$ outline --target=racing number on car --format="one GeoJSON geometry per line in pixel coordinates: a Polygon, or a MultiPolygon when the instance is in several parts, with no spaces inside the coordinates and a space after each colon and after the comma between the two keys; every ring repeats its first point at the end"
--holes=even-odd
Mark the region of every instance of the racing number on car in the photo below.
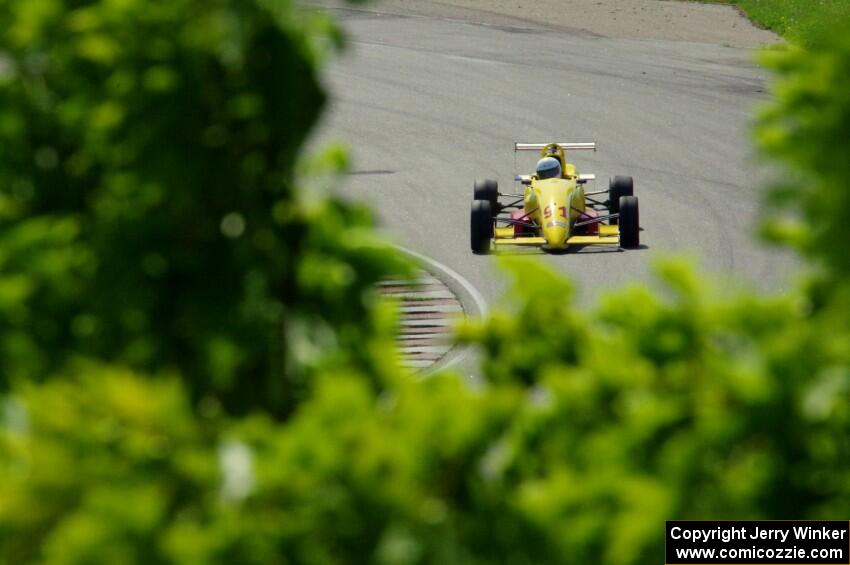
{"type": "MultiPolygon", "coordinates": [[[[552,215],[552,206],[547,206],[544,210],[544,218],[549,219],[552,215]]],[[[567,217],[566,212],[567,214],[566,207],[562,206],[557,207],[560,217],[565,218],[567,217]]]]}

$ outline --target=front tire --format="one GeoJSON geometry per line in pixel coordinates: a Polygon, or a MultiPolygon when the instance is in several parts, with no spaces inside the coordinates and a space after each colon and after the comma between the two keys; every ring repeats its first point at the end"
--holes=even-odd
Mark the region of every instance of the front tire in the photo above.
{"type": "Polygon", "coordinates": [[[639,247],[640,243],[639,212],[638,199],[633,196],[624,196],[619,199],[618,204],[620,217],[619,222],[620,246],[624,248],[634,248],[639,247]]]}
{"type": "Polygon", "coordinates": [[[473,196],[474,200],[484,200],[489,202],[493,211],[497,210],[498,204],[498,185],[497,181],[489,179],[484,180],[476,180],[474,184],[474,192],[473,196]]]}
{"type": "Polygon", "coordinates": [[[485,254],[489,252],[490,248],[491,240],[494,234],[494,229],[492,207],[489,201],[485,200],[474,200],[472,203],[470,221],[470,233],[471,249],[474,254],[485,254]]]}
{"type": "MultiPolygon", "coordinates": [[[[608,206],[610,214],[617,214],[620,210],[619,206],[620,198],[626,196],[632,197],[634,193],[634,184],[632,176],[622,176],[618,175],[609,180],[609,197],[608,206]]],[[[612,224],[618,224],[618,219],[614,218],[609,222],[612,224]]]]}

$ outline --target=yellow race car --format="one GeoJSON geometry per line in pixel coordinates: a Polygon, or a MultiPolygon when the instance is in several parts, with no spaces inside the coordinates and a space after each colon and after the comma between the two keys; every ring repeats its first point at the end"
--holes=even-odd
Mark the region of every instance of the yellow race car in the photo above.
{"type": "Polygon", "coordinates": [[[540,157],[534,174],[517,176],[515,180],[525,186],[523,194],[504,194],[499,192],[497,182],[492,180],[475,181],[471,215],[471,250],[478,255],[507,246],[537,246],[549,251],[554,251],[589,245],[609,245],[621,248],[634,248],[640,245],[638,199],[634,196],[633,179],[627,176],[616,176],[610,180],[608,190],[585,192],[584,186],[588,181],[595,180],[595,175],[580,175],[573,164],[566,162],[565,151],[582,150],[596,150],[596,143],[515,143],[515,151],[540,151],[540,157]]]}

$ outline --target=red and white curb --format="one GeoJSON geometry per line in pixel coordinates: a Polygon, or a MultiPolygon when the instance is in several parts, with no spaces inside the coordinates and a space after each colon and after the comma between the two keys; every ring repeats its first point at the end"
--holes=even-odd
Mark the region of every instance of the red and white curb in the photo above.
{"type": "Polygon", "coordinates": [[[389,280],[379,283],[380,292],[387,297],[398,301],[400,314],[398,344],[404,366],[421,371],[429,368],[446,356],[452,348],[451,335],[453,325],[465,315],[461,302],[452,290],[440,280],[425,271],[420,271],[414,280],[389,280]]]}

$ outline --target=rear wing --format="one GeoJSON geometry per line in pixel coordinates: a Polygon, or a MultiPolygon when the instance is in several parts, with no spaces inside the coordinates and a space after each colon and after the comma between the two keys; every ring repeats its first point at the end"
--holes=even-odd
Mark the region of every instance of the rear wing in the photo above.
{"type": "MultiPolygon", "coordinates": [[[[582,184],[587,182],[596,180],[596,174],[579,174],[577,180],[582,184]]],[[[531,175],[515,175],[515,181],[527,185],[531,183],[532,179],[531,175]]]]}
{"type": "MultiPolygon", "coordinates": [[[[596,142],[581,143],[559,142],[558,145],[564,150],[589,150],[596,151],[596,142]]],[[[520,151],[540,151],[552,143],[517,143],[513,144],[515,152],[520,151]]]]}

